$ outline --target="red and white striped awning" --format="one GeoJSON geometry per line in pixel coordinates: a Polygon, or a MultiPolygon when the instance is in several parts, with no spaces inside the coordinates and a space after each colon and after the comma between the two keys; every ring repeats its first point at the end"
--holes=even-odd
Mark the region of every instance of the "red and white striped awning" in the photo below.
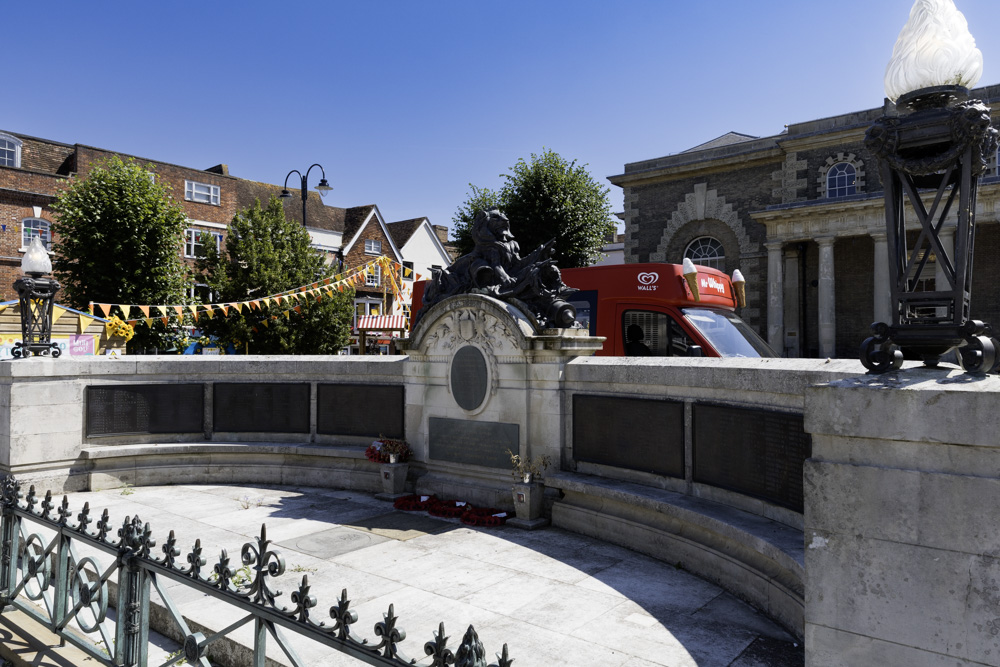
{"type": "Polygon", "coordinates": [[[391,316],[372,315],[370,316],[363,316],[358,319],[357,330],[377,331],[390,330],[403,330],[407,329],[407,318],[401,315],[391,316]]]}

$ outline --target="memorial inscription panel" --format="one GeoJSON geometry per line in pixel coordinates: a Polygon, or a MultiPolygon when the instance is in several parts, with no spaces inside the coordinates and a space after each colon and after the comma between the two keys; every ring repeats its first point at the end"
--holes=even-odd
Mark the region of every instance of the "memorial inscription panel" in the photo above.
{"type": "Polygon", "coordinates": [[[310,409],[310,385],[306,383],[215,383],[214,388],[214,432],[308,433],[310,429],[309,421],[310,409]]]}
{"type": "Polygon", "coordinates": [[[576,461],[587,462],[648,472],[683,479],[685,475],[684,442],[684,406],[682,401],[607,397],[576,394],[573,398],[573,456],[576,461]]]}
{"type": "Polygon", "coordinates": [[[510,468],[510,457],[505,450],[519,451],[519,426],[515,424],[492,422],[477,422],[464,420],[430,417],[429,422],[429,449],[430,459],[495,468],[510,468]]]}
{"type": "Polygon", "coordinates": [[[404,387],[396,385],[324,384],[318,384],[317,389],[317,432],[323,434],[379,437],[404,438],[404,387]]]}
{"type": "Polygon", "coordinates": [[[481,351],[474,346],[464,346],[458,350],[453,359],[451,367],[451,386],[452,394],[459,406],[466,410],[474,410],[481,406],[486,396],[488,384],[488,375],[486,359],[481,351]]]}
{"type": "Polygon", "coordinates": [[[757,409],[703,404],[695,404],[693,411],[693,478],[695,482],[709,484],[763,499],[798,512],[803,512],[803,463],[811,454],[811,437],[804,431],[803,416],[757,409]]]}
{"type": "Polygon", "coordinates": [[[86,387],[86,433],[88,437],[133,434],[197,433],[204,431],[204,384],[163,384],[159,385],[124,385],[104,386],[94,385],[86,387]]]}

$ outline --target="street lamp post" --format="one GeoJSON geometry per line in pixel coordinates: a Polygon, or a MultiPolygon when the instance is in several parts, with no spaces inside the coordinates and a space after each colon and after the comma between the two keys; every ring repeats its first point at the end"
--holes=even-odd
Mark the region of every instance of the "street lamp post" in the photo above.
{"type": "Polygon", "coordinates": [[[333,188],[328,184],[325,175],[325,171],[321,165],[317,164],[312,164],[304,175],[297,170],[290,171],[286,176],[284,183],[283,189],[280,195],[281,198],[289,198],[292,196],[288,189],[288,179],[294,174],[300,175],[301,183],[302,219],[303,226],[306,226],[307,213],[306,208],[306,203],[308,194],[307,183],[309,174],[314,167],[319,167],[321,171],[322,177],[316,188],[322,198],[333,188]]]}
{"type": "Polygon", "coordinates": [[[955,349],[966,372],[985,372],[992,368],[998,359],[988,324],[970,317],[977,184],[997,146],[997,130],[990,125],[990,109],[978,100],[969,99],[969,88],[978,83],[983,61],[963,17],[952,2],[917,1],[896,45],[886,76],[886,95],[895,102],[897,114],[883,115],[867,132],[865,146],[878,159],[884,192],[891,303],[891,321],[872,324],[872,336],[863,342],[860,357],[867,369],[878,373],[901,367],[905,350],[933,368],[944,354],[955,349]],[[912,249],[907,242],[904,215],[904,194],[921,228],[912,249]],[[953,250],[939,238],[946,220],[953,210],[957,219],[953,250]],[[934,289],[928,291],[922,278],[935,278],[934,289]],[[933,255],[937,267],[927,265],[933,255]]]}
{"type": "Polygon", "coordinates": [[[11,354],[15,358],[25,358],[34,354],[44,355],[49,354],[55,359],[62,353],[57,344],[51,342],[52,317],[54,297],[60,286],[55,279],[42,277],[53,269],[47,253],[41,243],[40,238],[36,236],[32,240],[22,260],[21,267],[25,275],[14,282],[13,286],[19,296],[19,300],[22,334],[22,341],[16,342],[11,354]]]}

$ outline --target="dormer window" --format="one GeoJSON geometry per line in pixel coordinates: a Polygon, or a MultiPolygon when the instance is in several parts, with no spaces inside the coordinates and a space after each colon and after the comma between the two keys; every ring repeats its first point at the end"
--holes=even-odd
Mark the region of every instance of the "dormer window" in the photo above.
{"type": "Polygon", "coordinates": [[[381,241],[377,240],[367,239],[365,242],[365,254],[370,255],[381,255],[381,241]]]}
{"type": "Polygon", "coordinates": [[[0,133],[0,166],[20,168],[21,164],[21,153],[22,141],[10,135],[0,133]]]}

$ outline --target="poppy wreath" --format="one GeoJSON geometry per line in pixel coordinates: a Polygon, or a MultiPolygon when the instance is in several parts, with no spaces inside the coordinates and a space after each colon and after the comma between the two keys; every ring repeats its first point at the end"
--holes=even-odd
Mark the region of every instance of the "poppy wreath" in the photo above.
{"type": "Polygon", "coordinates": [[[467,502],[459,505],[460,501],[452,500],[436,500],[428,508],[428,513],[433,516],[444,518],[458,518],[462,516],[468,508],[467,502]]]}
{"type": "Polygon", "coordinates": [[[491,527],[505,524],[507,518],[506,513],[494,508],[474,508],[470,507],[461,515],[461,522],[466,525],[475,526],[491,527]],[[496,516],[502,514],[504,516],[496,516]]]}
{"type": "Polygon", "coordinates": [[[435,496],[408,495],[396,499],[394,502],[394,508],[404,511],[426,511],[432,504],[438,502],[435,496]],[[426,497],[426,501],[421,499],[426,497]]]}

